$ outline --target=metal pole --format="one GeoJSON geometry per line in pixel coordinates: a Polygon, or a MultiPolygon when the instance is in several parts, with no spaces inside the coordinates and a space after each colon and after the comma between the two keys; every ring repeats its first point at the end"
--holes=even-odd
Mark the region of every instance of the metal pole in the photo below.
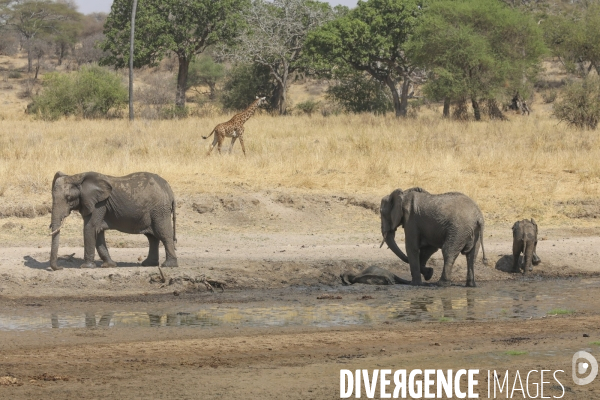
{"type": "Polygon", "coordinates": [[[135,21],[138,0],[134,0],[133,3],[131,23],[130,49],[129,70],[129,120],[133,122],[134,118],[133,93],[133,85],[134,75],[133,71],[134,55],[134,43],[135,21]]]}

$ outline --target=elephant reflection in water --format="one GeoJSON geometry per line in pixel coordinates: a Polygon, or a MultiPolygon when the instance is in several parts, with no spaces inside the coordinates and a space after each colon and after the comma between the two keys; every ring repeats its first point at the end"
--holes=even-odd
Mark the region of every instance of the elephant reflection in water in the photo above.
{"type": "Polygon", "coordinates": [[[216,326],[221,324],[219,320],[216,318],[206,314],[192,314],[185,312],[177,312],[179,313],[163,314],[148,314],[150,325],[154,327],[159,326],[163,326],[163,318],[166,317],[165,326],[216,326]]]}
{"type": "MultiPolygon", "coordinates": [[[[436,304],[436,297],[422,297],[418,298],[412,298],[408,309],[399,313],[396,318],[411,321],[418,321],[438,319],[433,313],[432,305],[436,304]]],[[[440,294],[439,299],[440,297],[442,308],[442,318],[456,318],[457,316],[453,304],[453,299],[451,296],[444,294],[440,294]]],[[[466,290],[466,314],[465,319],[470,320],[475,320],[475,300],[473,290],[466,290]]]]}
{"type": "MultiPolygon", "coordinates": [[[[91,313],[85,312],[85,328],[104,327],[109,327],[114,313],[106,313],[101,316],[98,322],[96,322],[96,318],[95,313],[91,313]]],[[[59,320],[57,314],[51,314],[51,324],[52,328],[60,328],[59,320]]]]}

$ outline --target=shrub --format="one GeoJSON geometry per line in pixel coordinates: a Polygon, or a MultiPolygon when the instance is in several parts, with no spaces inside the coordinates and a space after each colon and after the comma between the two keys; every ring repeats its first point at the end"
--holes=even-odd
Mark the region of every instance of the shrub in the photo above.
{"type": "Polygon", "coordinates": [[[311,100],[307,100],[296,105],[296,108],[302,112],[310,116],[320,108],[320,101],[311,100]]]}
{"type": "Polygon", "coordinates": [[[548,104],[553,103],[556,99],[558,95],[558,94],[557,90],[553,89],[551,89],[543,93],[542,94],[542,98],[544,102],[544,103],[548,104]]]}
{"type": "Polygon", "coordinates": [[[117,110],[125,106],[128,100],[127,88],[122,84],[120,78],[116,74],[97,66],[84,66],[80,71],[69,74],[52,73],[45,76],[43,84],[44,88],[39,96],[35,96],[29,112],[37,114],[44,119],[55,120],[63,116],[75,115],[85,118],[95,118],[108,117],[110,110],[117,110]]]}
{"type": "MultiPolygon", "coordinates": [[[[276,87],[270,74],[269,68],[258,64],[237,64],[228,74],[223,89],[222,102],[225,109],[234,110],[242,110],[248,107],[256,98],[256,96],[266,96],[268,101],[270,96],[274,93],[276,87]]],[[[270,103],[265,107],[268,109],[273,109],[273,105],[270,103]]]]}
{"type": "Polygon", "coordinates": [[[21,72],[12,70],[14,71],[12,71],[9,72],[8,77],[10,79],[18,79],[22,78],[22,76],[21,72]]]}
{"type": "Polygon", "coordinates": [[[569,83],[564,90],[562,98],[555,103],[553,114],[558,119],[578,128],[582,129],[586,128],[591,129],[595,129],[600,119],[600,82],[599,78],[589,76],[582,81],[569,83]]]}
{"type": "Polygon", "coordinates": [[[164,107],[160,110],[159,117],[161,119],[183,119],[189,117],[190,111],[187,106],[181,107],[173,104],[168,106],[164,107]]]}
{"type": "Polygon", "coordinates": [[[389,111],[393,111],[393,107],[389,92],[382,83],[361,73],[355,73],[343,78],[336,84],[328,88],[326,96],[329,99],[341,105],[346,111],[355,113],[364,112],[372,112],[376,114],[384,114],[389,111]]]}

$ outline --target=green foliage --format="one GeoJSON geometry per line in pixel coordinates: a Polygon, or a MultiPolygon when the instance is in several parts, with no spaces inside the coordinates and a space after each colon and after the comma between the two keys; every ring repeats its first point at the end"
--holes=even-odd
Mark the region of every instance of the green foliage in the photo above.
{"type": "Polygon", "coordinates": [[[214,62],[213,58],[204,54],[191,63],[188,74],[187,89],[201,85],[208,86],[210,91],[209,96],[211,100],[215,97],[217,83],[225,77],[225,69],[224,65],[214,62]]]}
{"type": "Polygon", "coordinates": [[[429,5],[414,34],[408,47],[408,53],[418,65],[431,71],[428,82],[424,89],[426,95],[433,100],[449,99],[453,101],[488,99],[496,99],[511,96],[518,92],[523,96],[527,97],[531,90],[531,79],[536,75],[541,56],[546,52],[539,27],[530,17],[495,0],[441,0],[433,2],[429,5]]]}
{"type": "Polygon", "coordinates": [[[302,112],[310,116],[319,109],[321,101],[310,100],[306,100],[306,101],[296,104],[296,108],[302,112]]]}
{"type": "MultiPolygon", "coordinates": [[[[386,84],[392,93],[396,115],[406,115],[406,97],[400,99],[396,88],[401,80],[406,80],[414,71],[413,61],[407,57],[406,45],[422,13],[424,1],[418,0],[368,0],[359,2],[357,7],[353,9],[309,34],[306,43],[306,51],[314,60],[314,68],[323,71],[340,71],[344,73],[348,68],[366,72],[379,81],[386,84]]],[[[407,91],[402,91],[405,97],[407,91]]]]}
{"type": "Polygon", "coordinates": [[[87,66],[76,72],[70,74],[50,73],[45,76],[43,84],[44,88],[40,95],[35,97],[32,104],[29,108],[29,112],[48,120],[55,120],[63,116],[75,115],[85,118],[94,118],[107,117],[110,111],[124,107],[128,100],[127,90],[117,75],[98,66],[87,66]]]}
{"type": "MultiPolygon", "coordinates": [[[[276,86],[271,77],[269,68],[258,64],[238,64],[228,73],[223,90],[222,102],[225,109],[234,110],[242,110],[246,108],[255,100],[256,96],[264,96],[274,92],[276,86]]],[[[273,105],[267,96],[269,102],[268,109],[273,109],[273,105]]]]}
{"type": "MultiPolygon", "coordinates": [[[[205,51],[208,47],[217,43],[231,41],[244,24],[241,13],[249,4],[249,0],[139,0],[136,16],[134,51],[134,66],[138,68],[147,65],[154,66],[169,53],[173,53],[177,56],[179,64],[176,103],[180,106],[185,105],[185,93],[188,86],[187,82],[189,65],[195,56],[205,51]]],[[[132,0],[115,0],[105,24],[105,40],[100,46],[108,55],[102,59],[101,64],[124,68],[129,64],[130,35],[132,0]]]]}
{"type": "Polygon", "coordinates": [[[510,350],[505,352],[506,355],[516,356],[525,355],[529,354],[528,353],[528,351],[514,350],[510,350]]]}
{"type": "Polygon", "coordinates": [[[552,53],[560,59],[568,72],[577,73],[581,75],[587,75],[593,68],[600,74],[600,4],[592,4],[584,10],[577,10],[573,13],[550,16],[542,22],[545,40],[552,53]]]}
{"type": "Polygon", "coordinates": [[[554,116],[572,126],[582,129],[586,128],[595,130],[600,120],[600,78],[593,76],[589,76],[581,81],[573,82],[566,86],[560,99],[555,102],[553,114],[554,116]]]}
{"type": "Polygon", "coordinates": [[[566,309],[556,308],[551,310],[546,314],[551,315],[566,315],[574,313],[574,311],[566,309]]]}
{"type": "Polygon", "coordinates": [[[368,76],[363,73],[354,73],[348,75],[327,89],[327,97],[342,106],[348,112],[358,113],[363,112],[372,112],[376,114],[384,114],[393,110],[393,106],[391,97],[385,86],[373,78],[368,76]]]}

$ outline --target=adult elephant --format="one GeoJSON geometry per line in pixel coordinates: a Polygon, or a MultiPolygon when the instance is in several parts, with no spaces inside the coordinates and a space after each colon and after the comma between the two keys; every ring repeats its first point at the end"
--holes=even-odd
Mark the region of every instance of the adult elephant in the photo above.
{"type": "Polygon", "coordinates": [[[397,189],[382,199],[380,209],[382,234],[386,244],[403,261],[409,263],[412,279],[411,284],[416,285],[422,284],[421,273],[426,280],[432,279],[433,269],[426,266],[427,261],[438,249],[442,250],[444,265],[439,284],[443,286],[450,286],[452,267],[459,254],[467,255],[467,272],[466,285],[475,287],[474,266],[480,243],[483,251],[483,263],[487,263],[483,246],[484,218],[479,208],[472,199],[463,194],[455,192],[433,195],[420,188],[413,188],[405,191],[397,189]],[[400,225],[404,228],[407,256],[399,248],[395,241],[395,232],[400,225]]]}
{"type": "Polygon", "coordinates": [[[158,175],[145,172],[134,173],[123,177],[113,177],[94,172],[88,172],[69,176],[57,171],[52,182],[52,196],[53,200],[51,221],[52,241],[50,265],[53,270],[63,269],[57,265],[57,258],[61,226],[64,219],[74,210],[79,211],[84,221],[84,262],[80,268],[94,267],[95,248],[103,262],[102,267],[116,267],[116,263],[111,259],[106,245],[104,231],[110,229],[133,234],[143,234],[148,238],[149,244],[148,256],[141,264],[145,266],[159,266],[159,241],[162,241],[166,251],[166,260],[162,265],[166,267],[178,267],[174,243],[176,242],[175,225],[176,219],[174,195],[169,184],[158,175]]]}

